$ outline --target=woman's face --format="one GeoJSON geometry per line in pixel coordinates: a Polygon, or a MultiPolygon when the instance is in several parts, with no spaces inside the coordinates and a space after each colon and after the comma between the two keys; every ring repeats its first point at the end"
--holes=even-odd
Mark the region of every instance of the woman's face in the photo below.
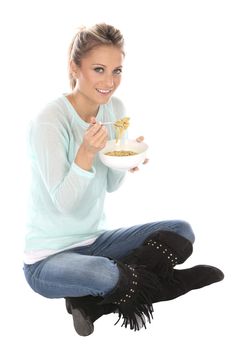
{"type": "Polygon", "coordinates": [[[110,98],[119,85],[121,81],[121,77],[123,60],[123,55],[122,51],[118,48],[113,46],[100,46],[90,51],[84,58],[82,58],[80,67],[76,67],[76,73],[77,81],[75,91],[83,97],[88,100],[89,103],[96,104],[98,105],[107,103],[110,98]]]}

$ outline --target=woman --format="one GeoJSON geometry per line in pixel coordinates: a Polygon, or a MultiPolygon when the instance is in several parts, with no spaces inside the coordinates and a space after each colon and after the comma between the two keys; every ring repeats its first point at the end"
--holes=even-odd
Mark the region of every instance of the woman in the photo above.
{"type": "Polygon", "coordinates": [[[124,57],[124,42],[120,31],[110,25],[99,24],[89,28],[82,28],[73,39],[69,53],[69,73],[71,85],[71,92],[61,96],[46,106],[32,122],[29,137],[29,145],[32,173],[31,198],[26,242],[24,271],[27,281],[34,291],[48,298],[65,298],[67,311],[72,314],[75,328],[79,335],[90,335],[94,328],[93,323],[101,315],[117,311],[124,325],[136,330],[146,326],[146,319],[150,322],[153,310],[152,304],[157,301],[173,299],[189,291],[222,280],[223,276],[222,271],[210,266],[198,266],[184,270],[174,270],[175,265],[183,262],[191,255],[194,235],[189,224],[182,221],[168,221],[148,223],[131,227],[108,230],[105,223],[104,208],[105,193],[117,190],[124,179],[125,172],[113,170],[103,165],[99,160],[98,153],[105,145],[107,140],[115,137],[113,131],[103,126],[103,122],[116,120],[125,117],[125,110],[121,101],[112,96],[120,84],[124,57]]]}

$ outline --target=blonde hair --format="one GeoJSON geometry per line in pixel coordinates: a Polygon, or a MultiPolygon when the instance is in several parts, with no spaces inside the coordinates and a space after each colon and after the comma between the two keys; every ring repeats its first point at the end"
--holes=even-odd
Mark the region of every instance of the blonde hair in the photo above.
{"type": "Polygon", "coordinates": [[[85,27],[81,27],[75,35],[72,40],[69,48],[69,55],[68,59],[69,65],[69,75],[70,85],[72,89],[76,86],[76,81],[73,77],[70,68],[70,61],[73,61],[77,66],[81,66],[81,61],[84,56],[93,49],[99,46],[106,45],[110,45],[115,46],[122,50],[123,55],[124,53],[124,39],[120,31],[114,27],[110,25],[104,23],[100,23],[93,26],[89,28],[85,27]]]}

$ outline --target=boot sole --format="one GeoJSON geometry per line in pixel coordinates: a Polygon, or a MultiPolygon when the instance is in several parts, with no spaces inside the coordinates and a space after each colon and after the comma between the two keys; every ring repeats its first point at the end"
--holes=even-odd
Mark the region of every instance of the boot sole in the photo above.
{"type": "Polygon", "coordinates": [[[72,311],[74,327],[77,333],[81,336],[87,336],[93,333],[94,329],[94,326],[89,317],[82,313],[80,309],[73,309],[72,311]]]}

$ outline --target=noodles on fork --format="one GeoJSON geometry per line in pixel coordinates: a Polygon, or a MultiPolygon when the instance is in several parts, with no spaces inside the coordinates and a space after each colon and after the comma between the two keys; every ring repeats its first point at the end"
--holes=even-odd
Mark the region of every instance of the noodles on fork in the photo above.
{"type": "MultiPolygon", "coordinates": [[[[116,129],[116,145],[120,139],[121,141],[122,136],[125,131],[129,126],[129,119],[131,118],[125,117],[124,118],[117,120],[114,124],[114,125],[116,129]]],[[[105,155],[112,156],[129,156],[136,155],[137,153],[133,151],[127,150],[114,150],[106,153],[105,154],[105,155]]]]}
{"type": "Polygon", "coordinates": [[[114,124],[114,125],[116,129],[116,143],[118,143],[118,141],[122,138],[123,134],[125,131],[129,126],[129,119],[131,118],[125,117],[124,118],[117,120],[114,124]]]}

